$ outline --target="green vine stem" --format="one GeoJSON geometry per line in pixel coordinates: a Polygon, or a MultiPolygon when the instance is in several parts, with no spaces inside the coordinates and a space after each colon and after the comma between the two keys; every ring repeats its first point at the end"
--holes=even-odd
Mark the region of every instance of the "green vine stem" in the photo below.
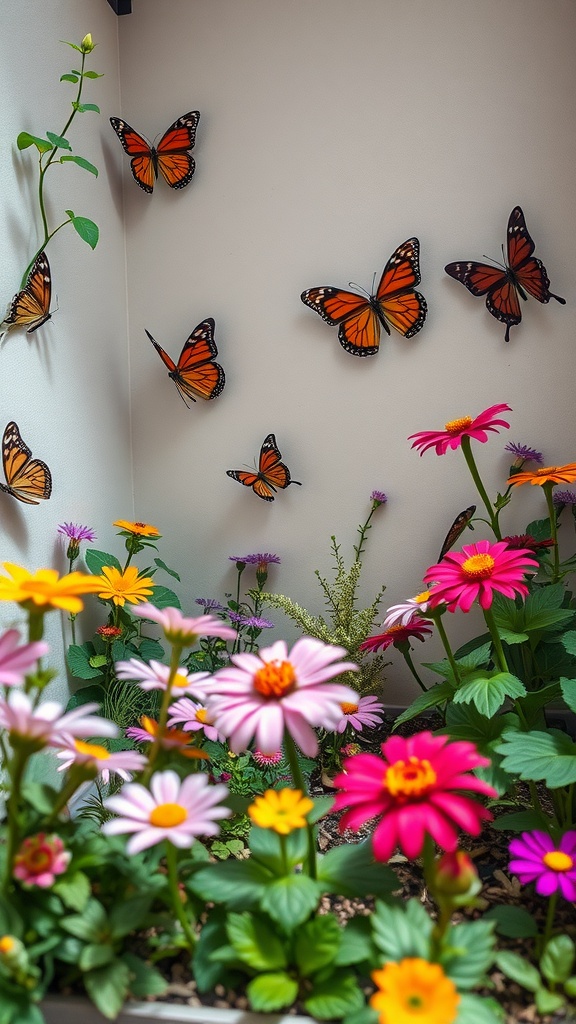
{"type": "Polygon", "coordinates": [[[550,524],[551,537],[554,543],[553,549],[554,553],[552,583],[556,583],[560,577],[560,564],[556,512],[553,501],[553,488],[554,484],[550,481],[543,484],[543,489],[546,499],[550,524]]]}
{"type": "Polygon", "coordinates": [[[187,940],[188,946],[191,951],[195,948],[197,941],[185,911],[182,903],[178,881],[177,858],[177,853],[176,849],[169,840],[166,840],[165,845],[169,887],[173,909],[181,925],[187,940]]]}

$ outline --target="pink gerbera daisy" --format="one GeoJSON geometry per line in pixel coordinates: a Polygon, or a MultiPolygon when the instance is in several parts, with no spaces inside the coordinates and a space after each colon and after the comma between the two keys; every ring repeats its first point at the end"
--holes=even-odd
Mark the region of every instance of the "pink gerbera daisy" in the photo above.
{"type": "Polygon", "coordinates": [[[166,839],[179,848],[190,848],[198,835],[216,835],[220,830],[215,820],[230,816],[231,810],[219,803],[228,795],[227,787],[221,784],[211,785],[204,774],[189,775],[182,782],[174,771],[168,770],[153,775],[150,781],[150,791],[140,784],[132,783],[125,785],[120,795],[113,796],[104,801],[105,806],[121,817],[106,822],[101,828],[104,833],[110,835],[135,833],[127,844],[126,850],[129,855],[135,854],[166,839]]]}
{"type": "Polygon", "coordinates": [[[15,629],[9,629],[0,638],[0,683],[6,686],[23,685],[26,672],[36,664],[37,660],[48,652],[50,646],[46,643],[41,641],[19,644],[21,634],[15,629]]]}
{"type": "Polygon", "coordinates": [[[447,422],[443,431],[425,431],[412,434],[408,439],[414,439],[411,447],[420,449],[420,455],[430,448],[435,447],[437,455],[444,455],[448,449],[455,449],[460,447],[463,437],[469,437],[484,443],[488,440],[488,431],[498,432],[497,427],[510,427],[509,423],[502,419],[494,418],[507,409],[511,411],[511,407],[506,404],[499,404],[488,408],[474,419],[468,416],[447,422]]]}
{"type": "Polygon", "coordinates": [[[417,614],[413,613],[411,619],[405,624],[392,625],[380,634],[367,638],[360,646],[360,650],[366,650],[370,651],[385,650],[392,645],[398,648],[408,643],[411,638],[416,638],[423,642],[432,631],[428,620],[421,619],[417,614]]]}
{"type": "Polygon", "coordinates": [[[567,831],[556,844],[549,834],[536,830],[531,832],[525,832],[510,843],[509,848],[515,859],[511,860],[509,866],[510,871],[517,875],[523,885],[534,882],[536,891],[539,895],[550,896],[559,891],[568,902],[576,902],[576,831],[567,831]]]}
{"type": "Polygon", "coordinates": [[[30,697],[22,691],[14,689],[10,691],[7,698],[0,701],[0,726],[8,732],[12,742],[28,741],[39,750],[44,746],[61,747],[70,745],[73,737],[84,738],[95,736],[113,738],[118,735],[118,729],[113,723],[91,713],[98,709],[98,703],[88,703],[64,713],[62,705],[54,701],[45,701],[36,708],[30,697]]]}
{"type": "Polygon", "coordinates": [[[489,760],[479,754],[474,744],[465,741],[450,742],[447,736],[434,736],[428,730],[406,739],[394,735],[381,745],[383,757],[364,752],[344,761],[344,772],[335,778],[335,783],[340,789],[336,796],[334,810],[347,810],[340,820],[340,831],[349,828],[356,830],[371,819],[380,818],[373,837],[374,856],[380,861],[387,861],[398,845],[407,858],[420,856],[427,833],[443,850],[451,851],[457,848],[459,827],[473,836],[480,833],[482,820],[491,820],[491,813],[471,798],[458,792],[463,790],[494,797],[498,794],[491,786],[470,773],[472,769],[489,765],[489,760]]]}
{"type": "Polygon", "coordinates": [[[338,660],[346,653],[344,648],[328,645],[308,636],[296,641],[289,655],[285,641],[280,641],[256,654],[245,652],[231,656],[232,664],[218,671],[205,695],[207,707],[217,729],[228,738],[231,750],[236,753],[246,750],[254,737],[258,748],[268,754],[281,748],[286,729],[305,754],[313,758],[318,753],[318,742],[312,726],[334,731],[342,717],[341,703],[356,701],[357,694],[350,687],[327,681],[346,671],[357,671],[356,665],[338,660]]]}
{"type": "Polygon", "coordinates": [[[64,771],[75,765],[83,765],[86,771],[91,773],[94,777],[98,774],[102,774],[105,785],[109,782],[111,771],[126,781],[131,778],[131,772],[142,770],[147,763],[146,757],[141,753],[131,750],[111,752],[101,745],[80,740],[73,740],[67,748],[58,752],[57,756],[63,763],[59,766],[58,771],[64,771]]]}
{"type": "Polygon", "coordinates": [[[185,647],[193,646],[201,636],[217,637],[226,640],[234,640],[237,633],[215,616],[205,615],[193,618],[185,617],[179,609],[171,607],[159,609],[148,603],[143,603],[133,610],[134,614],[153,621],[159,624],[163,630],[166,638],[170,643],[185,647]]]}
{"type": "Polygon", "coordinates": [[[414,597],[406,600],[405,602],[392,606],[388,609],[382,624],[383,629],[387,630],[396,625],[401,625],[405,626],[412,620],[414,615],[418,614],[421,618],[425,617],[429,604],[431,594],[429,590],[425,590],[414,597]]]}
{"type": "MultiPolygon", "coordinates": [[[[118,679],[137,682],[142,690],[147,691],[158,689],[166,691],[170,674],[170,667],[153,659],[148,664],[136,658],[132,658],[126,661],[115,662],[115,668],[118,679]]],[[[208,672],[201,672],[189,674],[184,667],[180,667],[172,682],[172,693],[177,694],[191,694],[198,695],[198,684],[210,677],[208,672]]]]}
{"type": "Polygon", "coordinates": [[[511,548],[503,541],[492,543],[488,541],[479,541],[470,545],[465,545],[460,552],[449,552],[440,563],[430,567],[424,575],[425,581],[434,583],[430,605],[434,606],[446,601],[449,611],[454,612],[458,607],[467,612],[477,598],[482,608],[487,609],[491,606],[494,592],[498,592],[509,598],[513,598],[517,595],[524,596],[529,592],[524,581],[527,573],[538,569],[538,562],[529,550],[511,548]]]}
{"type": "Polygon", "coordinates": [[[361,732],[364,726],[372,728],[382,723],[384,714],[384,706],[374,695],[362,696],[355,702],[341,704],[342,718],[335,731],[342,734],[350,724],[356,731],[361,732]]]}
{"type": "Polygon", "coordinates": [[[202,731],[209,740],[223,742],[224,738],[213,725],[210,717],[203,704],[195,702],[185,696],[172,704],[169,709],[168,726],[182,725],[184,731],[202,731]]]}

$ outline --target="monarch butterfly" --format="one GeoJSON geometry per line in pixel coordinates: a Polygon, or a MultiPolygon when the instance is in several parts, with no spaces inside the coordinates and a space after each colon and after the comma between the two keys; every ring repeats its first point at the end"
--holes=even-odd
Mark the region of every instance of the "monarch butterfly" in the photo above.
{"type": "Polygon", "coordinates": [[[273,501],[276,490],[285,488],[292,484],[302,485],[297,481],[292,480],[287,466],[281,462],[281,454],[276,443],[275,435],[271,432],[264,440],[260,453],[258,471],[227,470],[227,475],[247,487],[251,487],[256,495],[266,501],[273,501]]]}
{"type": "Polygon", "coordinates": [[[190,111],[176,120],[163,135],[156,148],[151,145],[125,121],[117,117],[111,117],[110,122],[125,151],[131,158],[131,172],[138,185],[147,193],[152,193],[159,170],[170,188],[181,189],[190,182],[195,170],[195,161],[188,151],[194,147],[196,131],[200,116],[199,111],[190,111]]]}
{"type": "Polygon", "coordinates": [[[38,499],[50,499],[52,488],[52,480],[49,468],[43,461],[31,458],[31,451],[23,441],[17,424],[12,421],[7,424],[4,432],[2,446],[2,456],[6,485],[0,483],[0,489],[10,494],[21,502],[29,504],[39,504],[38,499]]]}
{"type": "Polygon", "coordinates": [[[13,326],[24,326],[28,328],[26,333],[31,334],[51,318],[50,308],[51,296],[51,276],[50,267],[45,252],[41,251],[35,260],[29,274],[24,288],[15,295],[10,305],[9,312],[0,326],[0,330],[4,331],[13,326]]]}
{"type": "Polygon", "coordinates": [[[427,313],[427,305],[423,296],[413,288],[420,282],[419,257],[419,240],[413,236],[398,247],[386,264],[375,295],[365,296],[330,286],[308,289],[300,295],[303,302],[318,313],[328,324],[339,325],[338,337],[343,349],[356,356],[370,356],[378,351],[380,339],[380,324],[390,335],[390,325],[407,338],[414,336],[423,326],[427,313]]]}
{"type": "Polygon", "coordinates": [[[550,283],[544,264],[533,256],[535,245],[528,231],[522,209],[518,206],[511,211],[507,231],[507,260],[504,266],[494,266],[478,262],[455,262],[447,264],[444,271],[461,283],[475,296],[486,296],[486,305],[489,311],[497,320],[506,324],[505,341],[509,341],[510,327],[520,324],[522,318],[519,297],[526,301],[528,293],[542,303],[548,303],[551,297],[564,305],[566,300],[548,291],[550,283]]]}
{"type": "Polygon", "coordinates": [[[199,324],[193,331],[183,347],[177,365],[145,328],[146,333],[164,363],[168,367],[169,375],[186,405],[186,396],[195,402],[195,395],[207,400],[214,399],[221,393],[225,384],[225,376],[223,368],[213,360],[217,353],[217,348],[214,339],[215,320],[208,318],[199,324]]]}
{"type": "Polygon", "coordinates": [[[441,561],[454,545],[463,532],[470,523],[476,511],[476,505],[471,505],[460,513],[453,522],[444,540],[440,553],[437,561],[441,561]]]}

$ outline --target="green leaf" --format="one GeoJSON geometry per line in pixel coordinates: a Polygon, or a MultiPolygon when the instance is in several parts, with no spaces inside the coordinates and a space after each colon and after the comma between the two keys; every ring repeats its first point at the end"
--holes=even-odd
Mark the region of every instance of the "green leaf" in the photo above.
{"type": "Polygon", "coordinates": [[[51,144],[47,140],[32,135],[27,132],[21,132],[17,138],[16,143],[19,150],[23,150],[28,148],[34,144],[40,153],[47,152],[53,148],[51,144]]]}
{"type": "Polygon", "coordinates": [[[501,905],[491,908],[484,916],[483,920],[494,920],[496,924],[496,931],[500,934],[512,938],[522,938],[533,937],[538,934],[538,926],[530,913],[525,908],[508,905],[501,905]]]}
{"type": "Polygon", "coordinates": [[[541,980],[539,972],[535,967],[522,957],[517,954],[507,950],[502,950],[497,954],[495,962],[497,966],[508,978],[532,992],[536,992],[541,987],[541,980]]]}
{"type": "Polygon", "coordinates": [[[49,816],[52,812],[59,792],[49,785],[35,782],[25,782],[22,787],[22,794],[24,798],[35,811],[40,814],[49,816]]]}
{"type": "Polygon", "coordinates": [[[567,652],[572,655],[576,656],[576,631],[572,630],[567,632],[561,637],[561,642],[567,652]]]}
{"type": "Polygon", "coordinates": [[[100,113],[100,108],[96,104],[90,103],[85,103],[76,105],[76,110],[81,113],[86,112],[93,112],[100,113]]]}
{"type": "MultiPolygon", "coordinates": [[[[101,575],[103,567],[113,567],[117,569],[121,572],[122,568],[120,562],[114,555],[94,549],[87,549],[84,556],[84,560],[90,572],[94,575],[101,575]]],[[[69,215],[71,211],[66,211],[69,215]]]]}
{"type": "Polygon", "coordinates": [[[84,73],[84,77],[91,79],[97,79],[105,76],[102,74],[97,73],[94,71],[85,71],[84,73]]]}
{"type": "Polygon", "coordinates": [[[145,638],[140,642],[138,651],[140,658],[147,662],[153,659],[160,661],[162,661],[165,655],[164,649],[158,641],[150,638],[145,638]]]}
{"type": "Polygon", "coordinates": [[[66,707],[66,711],[73,710],[74,708],[82,706],[87,703],[94,702],[101,704],[105,697],[106,692],[103,685],[94,683],[87,686],[79,688],[69,699],[66,707]]]}
{"type": "Polygon", "coordinates": [[[66,212],[70,219],[74,228],[82,239],[89,244],[92,249],[95,249],[99,238],[99,231],[98,227],[94,222],[87,218],[77,216],[68,210],[66,212]]]}
{"type": "Polygon", "coordinates": [[[547,944],[540,961],[540,970],[550,983],[563,983],[570,977],[576,956],[576,948],[572,939],[566,934],[560,934],[553,937],[547,944]]]}
{"type": "Polygon", "coordinates": [[[392,868],[375,861],[371,840],[356,844],[343,844],[330,850],[319,860],[318,871],[318,878],[324,890],[347,897],[365,896],[385,897],[401,886],[392,868]]]}
{"type": "Polygon", "coordinates": [[[60,81],[68,81],[76,84],[79,80],[79,76],[69,73],[71,74],[64,74],[60,77],[60,81]]]}
{"type": "Polygon", "coordinates": [[[576,783],[576,745],[568,735],[558,730],[550,730],[546,733],[531,730],[528,741],[525,733],[505,732],[502,741],[496,746],[496,750],[503,755],[502,767],[511,774],[517,775],[524,780],[536,781],[544,780],[549,788],[553,789],[576,783]]]}
{"type": "Polygon", "coordinates": [[[112,945],[105,943],[100,943],[96,944],[89,944],[84,947],[80,956],[79,963],[80,969],[85,972],[93,969],[102,967],[111,962],[114,957],[114,951],[112,945]]]}
{"type": "Polygon", "coordinates": [[[84,908],[83,913],[62,918],[60,924],[63,929],[70,934],[85,941],[95,943],[99,942],[106,929],[107,923],[105,908],[96,899],[90,899],[84,908]]]}
{"type": "Polygon", "coordinates": [[[526,690],[522,682],[515,676],[507,672],[497,672],[490,676],[483,676],[464,682],[454,695],[454,703],[473,703],[477,710],[488,718],[492,718],[504,703],[507,697],[516,698],[525,695],[526,690]]]}
{"type": "Polygon", "coordinates": [[[231,860],[217,864],[212,864],[196,872],[190,880],[189,886],[202,900],[218,903],[224,903],[233,909],[244,909],[258,902],[272,877],[270,872],[252,858],[240,862],[231,860]]]}
{"type": "Polygon", "coordinates": [[[551,701],[556,700],[561,696],[561,690],[558,682],[554,682],[535,691],[529,691],[520,701],[520,705],[525,718],[530,726],[534,726],[541,725],[540,714],[542,708],[548,705],[551,701]]]}
{"type": "Polygon", "coordinates": [[[304,977],[308,977],[334,961],[339,948],[343,932],[334,916],[329,914],[316,917],[306,923],[297,931],[294,946],[294,953],[300,974],[304,977]]]}
{"type": "Polygon", "coordinates": [[[576,713],[576,679],[569,679],[562,677],[560,680],[560,685],[563,698],[568,707],[572,712],[576,713]]]}
{"type": "Polygon", "coordinates": [[[168,983],[158,970],[134,954],[127,952],[122,955],[122,960],[128,966],[130,973],[130,994],[140,999],[144,999],[150,996],[163,995],[167,989],[168,983]]]}
{"type": "Polygon", "coordinates": [[[403,906],[390,906],[378,901],[372,916],[373,939],[379,951],[383,953],[386,959],[398,961],[408,957],[419,957],[428,960],[431,954],[430,943],[433,923],[423,906],[416,899],[411,899],[403,906]]]}
{"type": "Polygon", "coordinates": [[[113,1020],[120,1012],[128,994],[130,983],[130,971],[128,965],[119,958],[107,965],[89,972],[84,977],[84,982],[87,992],[97,1008],[107,1018],[113,1020]]]}
{"type": "Polygon", "coordinates": [[[168,567],[164,561],[159,558],[154,558],[154,562],[158,567],[162,569],[171,576],[175,578],[179,582],[181,582],[181,579],[178,573],[174,570],[168,567]]]}
{"type": "Polygon", "coordinates": [[[109,927],[112,937],[116,939],[121,938],[141,927],[149,909],[152,899],[151,894],[142,896],[135,896],[115,904],[109,914],[109,927]]]}
{"type": "Polygon", "coordinates": [[[54,133],[47,131],[46,135],[51,144],[55,148],[62,148],[68,150],[72,149],[71,148],[70,144],[66,138],[58,135],[54,133]]]}
{"type": "Polygon", "coordinates": [[[258,1012],[272,1012],[284,1009],[292,1005],[298,995],[298,982],[285,972],[263,973],[251,980],[247,986],[247,993],[252,1009],[258,1012]]]}
{"type": "Polygon", "coordinates": [[[286,837],[285,842],[286,865],[285,866],[280,838],[273,830],[254,827],[250,831],[248,843],[253,857],[264,866],[275,876],[282,878],[286,875],[286,867],[290,870],[305,859],[307,852],[307,834],[305,829],[296,829],[286,837]]]}
{"type": "Polygon", "coordinates": [[[549,1015],[565,1005],[565,1000],[562,995],[548,991],[546,988],[540,988],[535,995],[535,1001],[538,1012],[543,1015],[549,1015]]]}
{"type": "MultiPolygon", "coordinates": [[[[74,677],[82,679],[89,679],[102,677],[102,672],[101,667],[96,667],[91,664],[91,659],[94,655],[88,652],[84,646],[70,645],[66,655],[66,659],[69,670],[74,677]]],[[[99,698],[101,701],[103,694],[103,690],[99,698]]],[[[103,688],[99,687],[100,691],[103,688]]]]}
{"type": "Polygon", "coordinates": [[[454,982],[459,990],[468,990],[477,986],[493,962],[495,954],[494,923],[486,918],[470,922],[464,922],[450,927],[446,934],[443,953],[440,958],[446,973],[454,982]]]}
{"type": "Polygon", "coordinates": [[[291,931],[304,922],[316,908],[322,891],[321,885],[305,874],[293,874],[285,877],[276,879],[268,885],[261,898],[261,907],[266,912],[287,931],[291,931]]]}
{"type": "Polygon", "coordinates": [[[84,909],[90,897],[91,891],[91,886],[88,877],[81,871],[78,871],[57,881],[52,890],[58,895],[67,908],[81,913],[84,909]]]}
{"type": "Polygon", "coordinates": [[[489,1000],[467,993],[461,993],[457,1016],[453,1024],[502,1024],[504,1019],[501,1009],[495,1001],[489,1000]]]}
{"type": "Polygon", "coordinates": [[[491,823],[491,827],[499,831],[510,831],[515,832],[530,831],[534,829],[547,830],[549,827],[549,820],[535,810],[534,809],[510,812],[501,815],[491,823]]]}
{"type": "Polygon", "coordinates": [[[566,995],[572,998],[576,996],[576,976],[573,976],[564,983],[564,988],[566,995]]]}
{"type": "Polygon", "coordinates": [[[88,171],[98,177],[98,170],[94,165],[84,158],[80,156],[73,155],[67,156],[65,155],[60,158],[60,163],[69,162],[73,162],[82,168],[88,171]]]}
{"type": "Polygon", "coordinates": [[[227,936],[225,928],[226,916],[224,910],[218,909],[211,912],[207,922],[203,925],[198,942],[193,953],[192,967],[193,973],[199,992],[203,993],[212,990],[217,983],[222,979],[225,968],[221,963],[214,960],[213,955],[223,948],[227,943],[227,936]]]}
{"type": "Polygon", "coordinates": [[[249,966],[258,971],[266,971],[273,970],[287,966],[287,959],[285,950],[282,943],[275,933],[264,920],[247,913],[240,914],[232,913],[228,916],[226,928],[228,938],[239,958],[249,966]]]}
{"type": "Polygon", "coordinates": [[[448,701],[452,700],[455,690],[455,686],[447,680],[434,686],[416,698],[406,711],[402,712],[395,720],[394,725],[394,730],[403,723],[412,719],[425,710],[438,706],[448,701]]]}
{"type": "Polygon", "coordinates": [[[311,995],[304,1000],[304,1006],[307,1012],[313,1017],[320,1020],[340,1019],[347,1014],[361,1009],[364,1004],[364,997],[355,975],[348,972],[340,972],[336,974],[332,974],[324,980],[315,983],[311,995]]]}
{"type": "Polygon", "coordinates": [[[498,631],[501,640],[510,645],[515,645],[523,643],[529,640],[529,634],[522,632],[516,632],[499,626],[498,631]]]}
{"type": "Polygon", "coordinates": [[[335,965],[343,966],[362,963],[364,961],[374,961],[375,951],[371,935],[370,917],[362,915],[349,920],[341,933],[340,947],[334,961],[335,965]]]}
{"type": "Polygon", "coordinates": [[[149,603],[158,609],[169,607],[181,608],[181,604],[179,599],[175,593],[167,587],[155,585],[152,596],[148,598],[149,603]]]}

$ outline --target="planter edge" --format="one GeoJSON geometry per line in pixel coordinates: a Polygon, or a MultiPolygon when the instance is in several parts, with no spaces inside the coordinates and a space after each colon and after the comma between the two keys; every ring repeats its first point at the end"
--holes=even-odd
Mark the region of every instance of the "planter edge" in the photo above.
{"type": "MultiPolygon", "coordinates": [[[[162,1021],[168,1024],[311,1024],[312,1017],[278,1014],[262,1014],[248,1011],[207,1006],[189,1006],[159,1002],[130,1002],[126,1004],[116,1020],[116,1024],[157,1024],[162,1021]]],[[[79,997],[47,996],[40,1005],[47,1024],[103,1024],[106,1020],[91,1002],[86,999],[79,997]]]]}

